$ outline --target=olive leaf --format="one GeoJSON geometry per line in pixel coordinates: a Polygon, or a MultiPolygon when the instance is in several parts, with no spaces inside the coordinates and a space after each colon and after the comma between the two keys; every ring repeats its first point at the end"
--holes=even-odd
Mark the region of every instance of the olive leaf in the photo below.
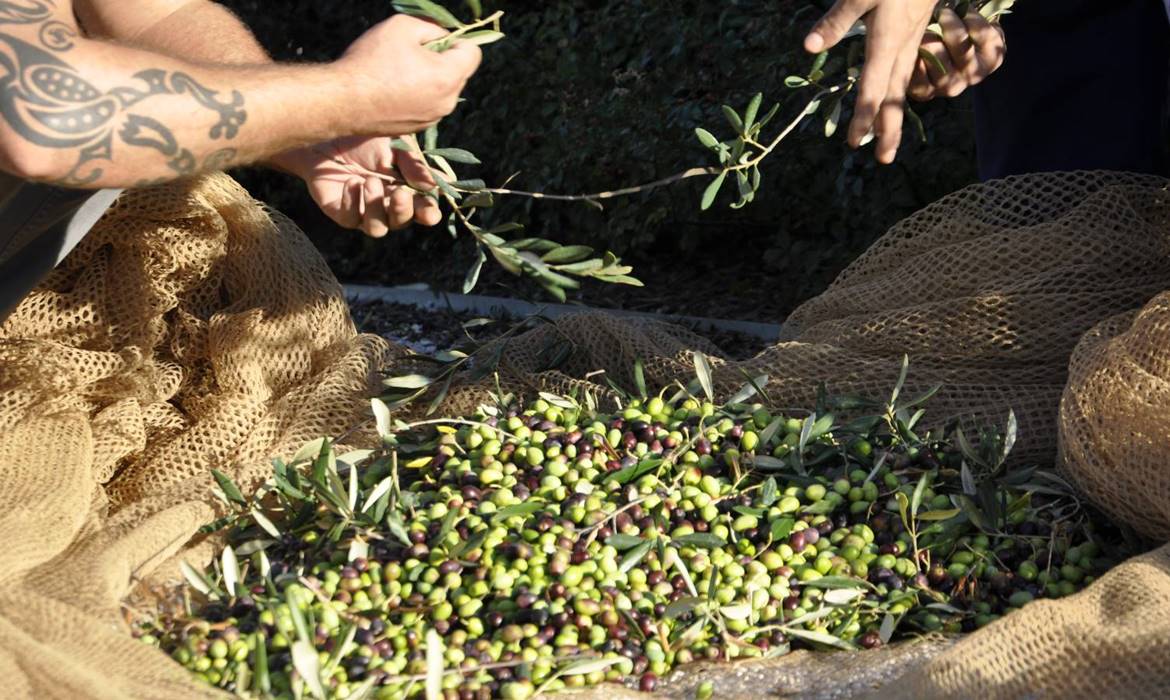
{"type": "Polygon", "coordinates": [[[444,673],[444,661],[445,645],[440,635],[432,628],[427,631],[425,657],[426,667],[425,694],[426,700],[442,700],[443,696],[442,680],[444,673]]]}

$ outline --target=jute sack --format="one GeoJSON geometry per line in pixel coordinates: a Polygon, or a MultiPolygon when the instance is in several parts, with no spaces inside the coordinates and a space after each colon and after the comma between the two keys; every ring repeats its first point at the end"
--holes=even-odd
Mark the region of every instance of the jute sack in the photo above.
{"type": "MultiPolygon", "coordinates": [[[[1023,176],[966,188],[899,223],[842,274],[826,292],[797,309],[785,323],[783,340],[746,362],[714,361],[718,393],[726,397],[751,377],[768,374],[767,394],[777,403],[798,408],[811,406],[821,380],[834,392],[882,397],[896,381],[903,352],[911,356],[909,391],[917,393],[939,382],[944,388],[927,408],[935,425],[956,417],[974,425],[1001,424],[1010,408],[1021,419],[1016,461],[1053,464],[1061,436],[1060,468],[1090,502],[1160,543],[1170,538],[1170,296],[1154,296],[1170,288],[1170,193],[1165,179],[1109,173],[1070,173],[1023,176]]],[[[888,654],[818,663],[807,655],[704,671],[720,698],[749,698],[766,694],[846,698],[868,688],[881,697],[1164,697],[1170,694],[1170,548],[1126,562],[1076,597],[1037,603],[951,646],[929,644],[888,654]]],[[[503,371],[513,389],[571,390],[588,372],[603,369],[618,383],[632,388],[631,367],[641,357],[653,387],[694,377],[691,349],[707,350],[694,336],[668,325],[585,315],[569,318],[513,340],[505,350],[503,371]],[[552,370],[544,363],[559,342],[576,349],[567,362],[552,370]]],[[[696,677],[682,673],[663,692],[679,699],[693,693],[696,677]]]]}
{"type": "MultiPolygon", "coordinates": [[[[250,486],[264,476],[270,456],[290,453],[311,437],[342,434],[363,421],[380,367],[394,374],[410,363],[405,353],[354,331],[339,286],[300,232],[285,219],[266,211],[224,176],[127,194],[91,236],[0,330],[0,470],[6,486],[0,502],[12,535],[0,599],[0,656],[16,697],[195,697],[206,693],[165,657],[130,640],[120,607],[130,591],[141,595],[145,577],[174,581],[178,570],[170,558],[211,515],[209,469],[216,466],[250,486]]],[[[1138,307],[1170,286],[1170,231],[1165,180],[1097,172],[1017,178],[962,190],[896,226],[824,294],[792,314],[782,341],[746,363],[714,360],[718,391],[726,397],[750,376],[769,375],[767,392],[778,403],[807,408],[822,380],[835,392],[880,395],[893,384],[904,352],[912,355],[911,392],[942,382],[946,388],[930,407],[936,421],[955,416],[974,422],[999,422],[1010,406],[1021,418],[1021,458],[1053,460],[1059,402],[1074,345],[1094,324],[1138,307]]],[[[1012,639],[1042,645],[1075,630],[1085,645],[1050,656],[1043,673],[1077,694],[1098,687],[1078,673],[1085,653],[1109,660],[1131,680],[1129,689],[1158,687],[1165,674],[1152,643],[1165,641],[1147,572],[1159,567],[1157,557],[1128,564],[1078,597],[1035,606],[942,652],[855,656],[869,688],[914,668],[923,670],[894,689],[1019,695],[1033,669],[1012,639]],[[1142,596],[1118,594],[1136,579],[1142,596]],[[1088,631],[1105,614],[1114,625],[1088,631]]],[[[655,387],[694,376],[690,351],[717,349],[680,329],[653,322],[625,323],[589,315],[570,318],[507,342],[498,368],[505,387],[527,392],[596,385],[583,379],[599,368],[629,387],[634,358],[641,358],[655,387]],[[549,346],[568,344],[568,361],[548,368],[549,346]]],[[[807,670],[821,658],[806,654],[776,663],[775,685],[743,683],[764,674],[742,665],[713,671],[721,698],[761,693],[841,694],[858,690],[856,678],[821,684],[807,670]]],[[[487,398],[495,384],[455,388],[445,410],[466,411],[487,398]]],[[[1109,508],[1109,497],[1078,478],[1088,497],[1109,508]]]]}
{"type": "MultiPolygon", "coordinates": [[[[53,275],[0,328],[0,518],[6,542],[0,557],[0,660],[5,698],[188,698],[214,695],[169,659],[130,637],[124,600],[154,572],[174,583],[179,570],[172,557],[214,516],[210,468],[218,468],[251,486],[266,476],[270,456],[290,453],[310,438],[340,434],[364,419],[380,368],[395,353],[379,338],[356,334],[341,289],[318,253],[293,223],[259,205],[225,175],[127,193],[53,275]]],[[[200,567],[206,564],[209,548],[191,553],[200,567]]]]}

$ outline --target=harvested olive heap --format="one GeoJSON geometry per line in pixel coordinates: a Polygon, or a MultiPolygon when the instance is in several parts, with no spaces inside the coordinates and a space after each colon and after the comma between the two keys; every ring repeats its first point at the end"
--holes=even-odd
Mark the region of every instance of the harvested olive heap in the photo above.
{"type": "Polygon", "coordinates": [[[1039,597],[1065,597],[1088,584],[1120,556],[1055,475],[1034,469],[1007,469],[1004,462],[1016,435],[1012,418],[1004,435],[986,432],[970,440],[954,426],[922,436],[914,433],[925,398],[870,404],[852,399],[822,400],[818,413],[797,417],[774,414],[750,399],[766,396],[752,383],[721,408],[684,390],[671,398],[631,399],[612,415],[595,411],[594,402],[544,395],[524,410],[484,405],[475,416],[403,424],[374,402],[383,448],[336,456],[328,440],[311,443],[289,463],[276,461],[274,476],[250,499],[222,474],[215,475],[235,514],[208,529],[226,528],[227,546],[207,573],[187,567],[183,607],[142,625],[139,633],[210,684],[250,697],[525,698],[535,693],[617,680],[652,691],[666,673],[687,662],[777,656],[795,647],[864,649],[929,632],[960,633],[985,625],[1039,597]],[[855,417],[869,407],[874,415],[838,422],[830,411],[846,409],[855,417]]]}

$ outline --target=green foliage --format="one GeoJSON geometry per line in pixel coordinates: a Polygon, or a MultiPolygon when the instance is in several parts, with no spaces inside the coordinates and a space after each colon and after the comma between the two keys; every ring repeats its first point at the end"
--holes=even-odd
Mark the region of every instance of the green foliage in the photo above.
{"type": "MultiPolygon", "coordinates": [[[[694,137],[696,127],[727,136],[723,104],[746,107],[758,91],[764,94],[762,113],[779,100],[783,124],[797,114],[812,94],[784,86],[788,75],[808,75],[811,59],[800,47],[802,37],[823,8],[815,3],[778,0],[733,0],[725,3],[571,0],[534,4],[487,0],[484,13],[505,10],[508,39],[485,51],[485,64],[466,92],[467,102],[443,126],[443,144],[465,148],[479,156],[475,174],[491,184],[505,182],[518,189],[565,193],[606,191],[650,181],[709,161],[708,149],[694,137]]],[[[757,251],[746,262],[785,281],[775,292],[787,306],[814,293],[894,221],[974,179],[970,119],[962,102],[939,102],[918,108],[929,143],[918,144],[911,128],[896,166],[877,166],[868,152],[852,153],[822,120],[804,122],[760,168],[764,188],[750,207],[730,211],[724,204],[739,188],[726,185],[708,213],[697,207],[709,183],[701,178],[638,196],[605,201],[605,211],[583,205],[500,197],[486,225],[518,220],[538,235],[626,255],[641,272],[647,263],[681,265],[710,260],[710,250],[734,240],[736,249],[757,251]]],[[[253,191],[302,222],[342,277],[400,281],[409,260],[455,255],[448,287],[458,289],[477,255],[468,244],[423,231],[376,242],[337,233],[297,188],[275,175],[256,173],[244,178],[253,191]]],[[[314,0],[292,0],[281,14],[270,13],[256,0],[229,0],[278,58],[325,60],[336,56],[366,27],[390,14],[385,3],[360,0],[340,5],[314,0]]],[[[835,123],[849,120],[850,107],[824,104],[821,111],[835,123]]]]}

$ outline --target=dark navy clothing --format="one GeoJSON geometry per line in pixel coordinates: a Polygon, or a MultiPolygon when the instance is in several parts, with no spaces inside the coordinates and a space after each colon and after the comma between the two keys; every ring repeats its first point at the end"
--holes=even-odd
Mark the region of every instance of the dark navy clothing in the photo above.
{"type": "Polygon", "coordinates": [[[81,240],[118,196],[120,190],[83,191],[27,182],[0,172],[0,324],[19,303],[81,240]]]}
{"type": "Polygon", "coordinates": [[[1170,133],[1167,128],[1170,81],[1170,23],[1163,0],[1022,0],[1002,19],[1008,54],[1002,67],[974,90],[979,177],[989,179],[1030,172],[1099,169],[1170,175],[1170,133]]]}

